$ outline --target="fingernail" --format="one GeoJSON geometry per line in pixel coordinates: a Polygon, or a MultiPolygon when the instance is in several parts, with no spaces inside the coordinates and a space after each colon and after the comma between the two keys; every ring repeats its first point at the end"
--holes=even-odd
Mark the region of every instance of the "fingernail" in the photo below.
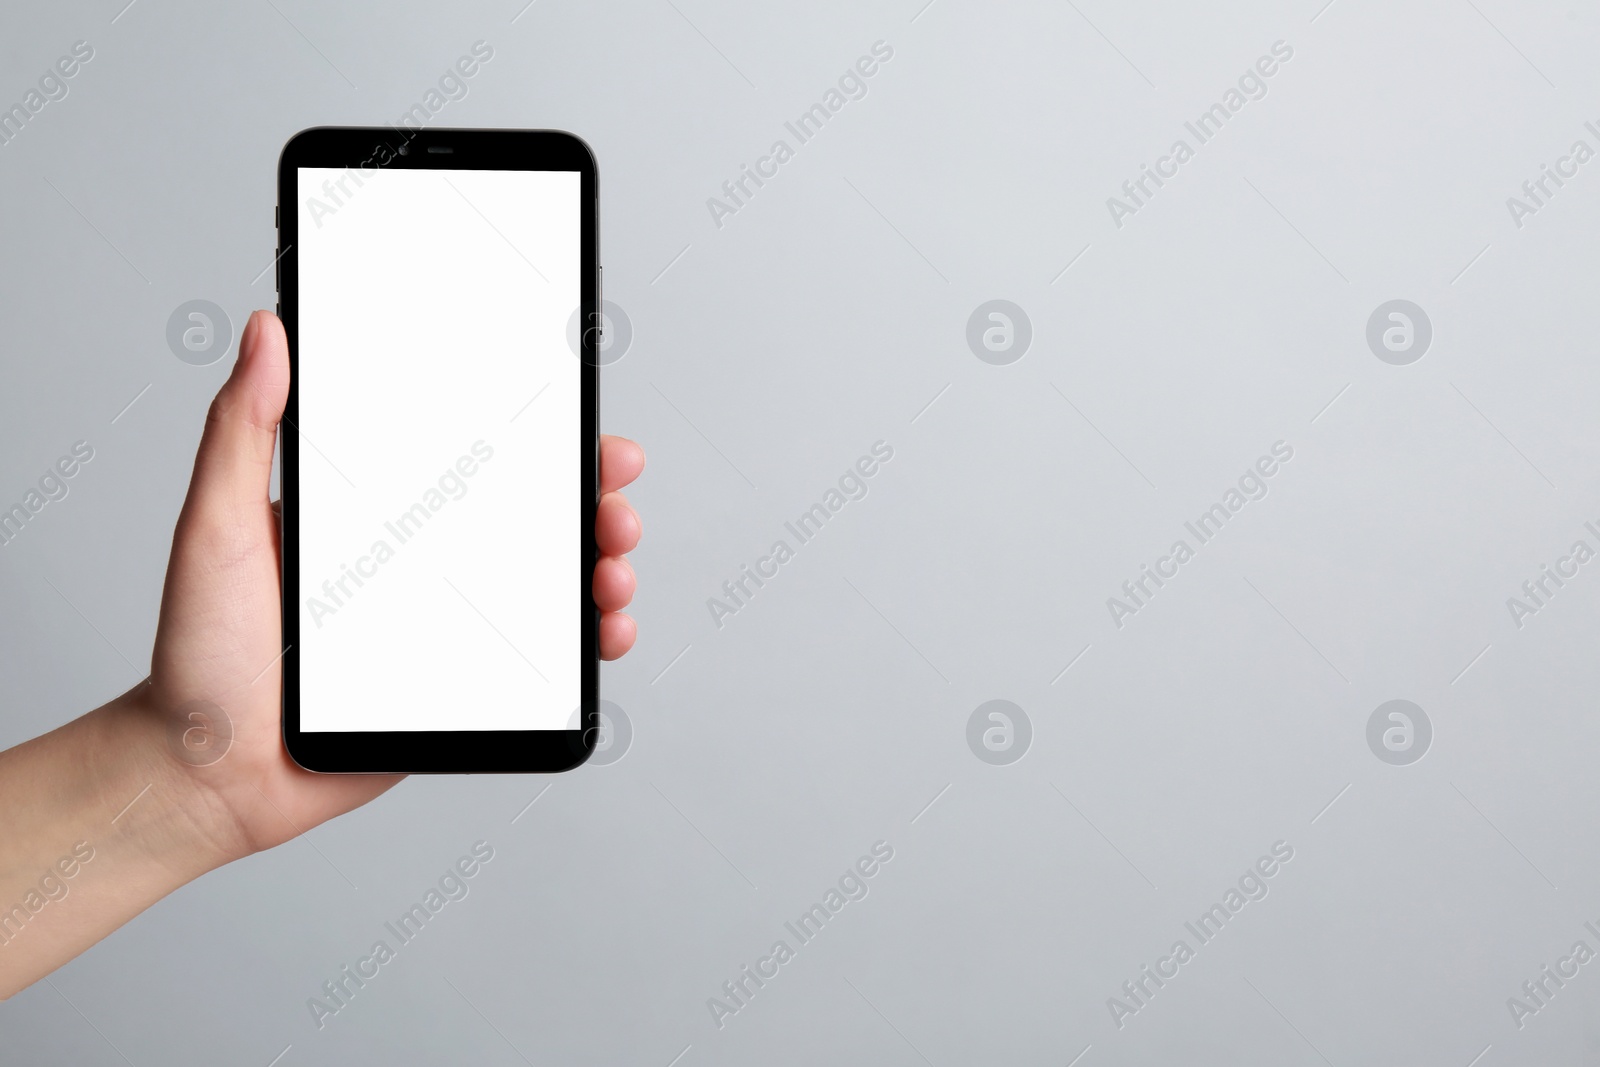
{"type": "Polygon", "coordinates": [[[254,342],[259,329],[258,316],[262,313],[258,310],[251,313],[241,333],[235,364],[235,369],[241,368],[248,359],[253,350],[254,342]]]}

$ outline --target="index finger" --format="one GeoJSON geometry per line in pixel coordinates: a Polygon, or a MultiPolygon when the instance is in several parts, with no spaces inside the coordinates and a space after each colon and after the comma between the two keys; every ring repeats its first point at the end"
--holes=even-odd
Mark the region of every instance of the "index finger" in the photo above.
{"type": "Polygon", "coordinates": [[[645,455],[643,449],[635,442],[626,438],[602,434],[600,456],[600,492],[605,493],[614,492],[628,485],[638,477],[645,465],[645,455]]]}

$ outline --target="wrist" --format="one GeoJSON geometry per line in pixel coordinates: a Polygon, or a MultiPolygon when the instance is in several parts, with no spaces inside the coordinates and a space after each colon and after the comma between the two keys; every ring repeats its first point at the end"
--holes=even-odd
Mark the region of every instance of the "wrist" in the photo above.
{"type": "Polygon", "coordinates": [[[105,813],[104,831],[116,849],[140,856],[165,871],[180,884],[252,852],[230,811],[204,777],[209,768],[182,759],[185,726],[167,709],[157,707],[148,684],[142,684],[73,723],[82,729],[83,766],[94,808],[105,813]]]}
{"type": "Polygon", "coordinates": [[[243,854],[240,836],[216,801],[165,745],[163,721],[144,698],[142,686],[53,731],[0,753],[0,811],[6,814],[4,857],[0,857],[0,1000],[7,997],[63,964],[158,900],[207,871],[243,854]]]}

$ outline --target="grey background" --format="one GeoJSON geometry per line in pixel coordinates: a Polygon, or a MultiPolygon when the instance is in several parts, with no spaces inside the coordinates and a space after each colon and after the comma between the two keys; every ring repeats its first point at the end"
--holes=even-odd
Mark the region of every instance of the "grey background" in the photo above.
{"type": "Polygon", "coordinates": [[[1519,631],[1504,602],[1600,518],[1593,293],[1600,161],[1592,162],[1519,230],[1504,202],[1600,118],[1596,5],[1467,0],[1109,4],[823,3],[777,7],[662,0],[599,6],[557,1],[431,4],[97,2],[9,6],[0,38],[0,98],[9,105],[80,38],[97,56],[0,156],[1,499],[8,505],[80,437],[98,456],[0,557],[1,744],[17,743],[111,698],[146,672],[168,543],[207,403],[232,361],[189,367],[166,349],[166,317],[187,299],[215,300],[234,320],[272,302],[274,162],[286,137],[308,125],[394,122],[478,38],[496,54],[435,125],[566,128],[586,137],[601,159],[606,293],[632,316],[633,349],[604,373],[604,428],[646,444],[637,649],[603,678],[635,730],[626,758],[559,778],[417,778],[365,809],[190,885],[0,1010],[7,1062],[93,1064],[576,1063],[1485,1064],[1594,1062],[1600,964],[1590,964],[1519,1031],[1505,1001],[1600,919],[1596,773],[1600,564],[1590,564],[1519,631]],[[471,888],[319,1032],[305,1003],[480,838],[497,851],[471,888]],[[1119,1031],[1105,1004],[1280,838],[1296,850],[1270,887],[1119,1031]],[[1120,631],[1104,602],[1280,438],[1295,458],[1120,631]],[[1295,57],[1143,210],[1116,229],[1104,203],[1281,38],[1295,57]],[[705,604],[880,438],[896,456],[744,610],[717,629],[705,604]],[[896,858],[720,1031],[705,1004],[880,838],[896,858]],[[882,38],[895,58],[735,216],[714,226],[705,202],[882,38]],[[1014,700],[1032,718],[1033,749],[1012,766],[985,765],[965,745],[967,717],[990,699],[1014,700]],[[1396,297],[1427,309],[1435,340],[1421,362],[1390,367],[1365,347],[1367,315],[1396,297]],[[965,346],[967,315],[997,297],[1028,310],[1033,348],[1009,367],[983,364],[965,346]],[[1366,748],[1368,715],[1396,697],[1426,709],[1435,738],[1421,762],[1391,767],[1366,748]]]}

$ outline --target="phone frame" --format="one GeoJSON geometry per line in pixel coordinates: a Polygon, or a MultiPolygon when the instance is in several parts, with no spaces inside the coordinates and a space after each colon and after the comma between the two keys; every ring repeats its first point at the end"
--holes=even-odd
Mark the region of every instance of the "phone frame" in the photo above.
{"type": "Polygon", "coordinates": [[[287,402],[278,437],[282,495],[281,557],[283,653],[281,661],[283,743],[293,761],[307,770],[328,773],[554,773],[581,765],[594,752],[599,732],[599,611],[592,599],[592,573],[599,555],[592,528],[599,495],[599,446],[598,329],[580,329],[580,431],[587,446],[580,450],[581,581],[577,618],[581,631],[580,728],[560,730],[359,731],[353,733],[300,730],[299,495],[298,373],[299,337],[297,170],[302,167],[383,169],[574,171],[580,172],[580,299],[587,323],[600,322],[600,294],[598,170],[594,155],[580,138],[560,130],[317,127],[298,132],[285,145],[279,158],[277,211],[279,314],[287,335],[292,370],[287,402]]]}

